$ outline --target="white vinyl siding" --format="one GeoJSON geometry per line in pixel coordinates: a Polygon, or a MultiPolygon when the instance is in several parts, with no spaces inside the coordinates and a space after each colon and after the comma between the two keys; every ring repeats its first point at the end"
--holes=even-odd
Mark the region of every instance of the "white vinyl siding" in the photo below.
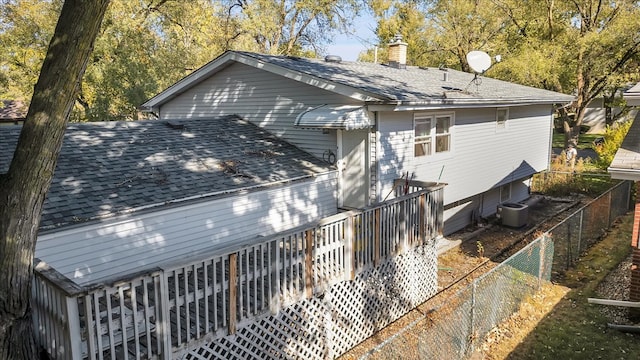
{"type": "Polygon", "coordinates": [[[356,104],[352,99],[249,66],[235,63],[189,89],[161,107],[159,115],[162,119],[203,118],[225,115],[236,114],[322,159],[322,154],[329,150],[336,153],[336,131],[324,132],[320,130],[294,127],[296,116],[304,111],[323,104],[356,104]]]}
{"type": "MultiPolygon", "coordinates": [[[[550,156],[550,144],[552,124],[552,108],[548,105],[509,107],[509,126],[502,131],[496,131],[496,108],[459,109],[453,110],[455,114],[455,123],[452,130],[452,150],[446,154],[414,157],[414,114],[410,112],[379,112],[378,117],[378,136],[380,140],[380,155],[378,165],[380,189],[378,193],[379,201],[390,191],[393,180],[407,173],[414,179],[424,181],[437,181],[448,184],[444,190],[444,199],[445,205],[496,189],[505,184],[527,178],[533,174],[547,168],[550,156]]],[[[511,201],[519,201],[513,188],[511,201]]],[[[448,210],[445,214],[445,220],[453,213],[448,210]]],[[[495,198],[500,201],[500,195],[498,190],[495,198]]],[[[468,223],[471,217],[465,217],[468,223]]]]}
{"type": "MultiPolygon", "coordinates": [[[[445,220],[443,233],[447,235],[464,228],[470,224],[474,216],[487,217],[495,214],[497,210],[497,206],[502,203],[500,189],[492,189],[482,194],[480,194],[454,207],[445,210],[444,215],[445,220]]],[[[522,202],[530,197],[528,183],[528,179],[523,179],[510,183],[511,191],[511,197],[509,202],[522,202]]]]}
{"type": "Polygon", "coordinates": [[[242,193],[199,203],[143,214],[137,214],[110,221],[39,236],[36,248],[36,257],[44,259],[55,269],[80,284],[88,284],[114,276],[138,271],[195,256],[260,236],[266,236],[302,225],[337,213],[336,185],[337,173],[332,172],[309,180],[259,191],[242,193]]]}

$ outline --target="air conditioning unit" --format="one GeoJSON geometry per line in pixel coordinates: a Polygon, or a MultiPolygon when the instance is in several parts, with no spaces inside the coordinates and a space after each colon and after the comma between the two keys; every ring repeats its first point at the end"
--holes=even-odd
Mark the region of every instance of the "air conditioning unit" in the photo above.
{"type": "Polygon", "coordinates": [[[524,204],[514,203],[504,203],[499,205],[498,204],[497,212],[496,216],[501,220],[501,224],[510,227],[519,228],[526,225],[528,221],[528,206],[524,204]]]}

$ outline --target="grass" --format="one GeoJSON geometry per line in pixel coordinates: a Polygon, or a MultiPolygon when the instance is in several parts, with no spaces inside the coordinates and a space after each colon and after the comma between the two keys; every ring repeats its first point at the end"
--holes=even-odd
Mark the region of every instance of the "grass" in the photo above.
{"type": "Polygon", "coordinates": [[[513,329],[503,331],[510,335],[488,349],[490,359],[640,359],[640,337],[613,330],[606,327],[607,319],[599,310],[602,305],[588,304],[587,297],[598,297],[595,292],[598,285],[617,265],[629,255],[633,215],[630,213],[621,220],[602,241],[593,246],[586,255],[581,258],[573,269],[569,270],[559,282],[545,288],[542,294],[538,294],[520,307],[528,310],[521,324],[512,324],[513,329]],[[536,316],[540,317],[539,322],[527,326],[536,316]]]}
{"type": "MultiPolygon", "coordinates": [[[[602,134],[580,134],[577,146],[578,149],[591,149],[593,146],[593,141],[597,138],[602,137],[602,134]]],[[[552,147],[557,148],[564,148],[564,134],[554,131],[552,141],[552,147]]]]}

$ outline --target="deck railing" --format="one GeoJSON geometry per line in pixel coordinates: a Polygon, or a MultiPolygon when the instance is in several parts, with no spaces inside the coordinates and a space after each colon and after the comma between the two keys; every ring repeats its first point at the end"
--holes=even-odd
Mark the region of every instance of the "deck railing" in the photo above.
{"type": "Polygon", "coordinates": [[[199,256],[178,264],[160,267],[109,282],[80,287],[42,262],[37,263],[33,295],[34,320],[38,340],[55,359],[166,359],[178,357],[188,351],[219,337],[235,333],[236,329],[263,316],[276,313],[284,307],[323,292],[327,287],[340,281],[351,280],[359,273],[377,265],[382,261],[426,242],[442,233],[443,185],[415,182],[410,183],[414,192],[404,195],[398,190],[396,198],[364,209],[340,213],[307,226],[199,256]]]}

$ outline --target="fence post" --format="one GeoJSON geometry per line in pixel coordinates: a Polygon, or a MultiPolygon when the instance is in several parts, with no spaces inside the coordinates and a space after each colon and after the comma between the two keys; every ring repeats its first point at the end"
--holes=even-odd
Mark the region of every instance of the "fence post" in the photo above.
{"type": "Polygon", "coordinates": [[[539,249],[539,259],[538,264],[539,268],[538,275],[538,287],[537,285],[538,290],[541,288],[542,284],[542,279],[544,274],[544,270],[546,266],[545,262],[546,256],[545,258],[546,242],[546,234],[543,234],[539,239],[538,237],[539,249]]]}
{"type": "Polygon", "coordinates": [[[471,293],[472,299],[471,298],[470,328],[470,332],[467,337],[469,344],[469,352],[464,354],[471,354],[474,350],[474,342],[476,330],[476,326],[475,322],[476,316],[475,311],[476,313],[476,300],[477,282],[475,279],[472,283],[472,289],[471,293]]]}
{"type": "Polygon", "coordinates": [[[579,257],[582,252],[581,249],[581,241],[583,232],[584,220],[584,210],[581,210],[580,212],[579,223],[578,242],[578,255],[579,257]]]}
{"type": "Polygon", "coordinates": [[[228,321],[228,334],[230,335],[235,334],[236,331],[237,319],[237,263],[238,253],[233,253],[229,255],[229,298],[228,321]]]}
{"type": "MultiPolygon", "coordinates": [[[[569,222],[567,222],[566,225],[567,230],[566,234],[567,244],[567,261],[565,270],[568,270],[573,262],[572,246],[571,241],[571,227],[569,222]]],[[[578,251],[579,253],[579,248],[578,251]]]]}
{"type": "Polygon", "coordinates": [[[345,280],[348,281],[353,280],[355,276],[354,267],[355,252],[354,249],[354,231],[353,227],[354,219],[352,214],[346,220],[344,235],[345,237],[345,280]]]}
{"type": "Polygon", "coordinates": [[[305,231],[305,289],[307,298],[311,298],[313,295],[313,233],[310,229],[305,231]]]}

